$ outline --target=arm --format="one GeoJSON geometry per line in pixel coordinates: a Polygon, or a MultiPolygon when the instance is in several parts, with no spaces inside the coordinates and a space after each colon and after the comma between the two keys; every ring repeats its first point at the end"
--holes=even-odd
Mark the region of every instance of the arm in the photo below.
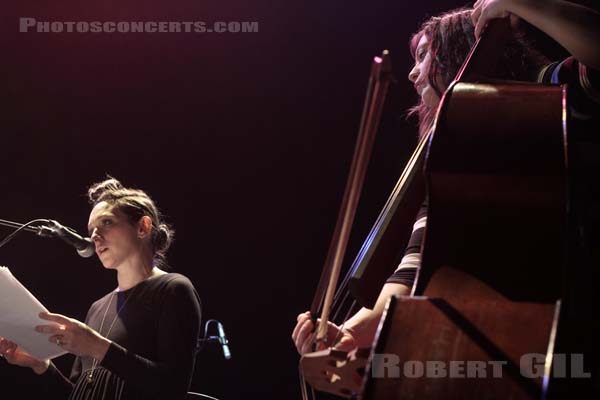
{"type": "Polygon", "coordinates": [[[62,397],[66,398],[72,390],[73,385],[55,366],[50,360],[41,360],[34,357],[23,350],[15,343],[4,338],[0,338],[0,353],[6,360],[9,364],[31,368],[33,372],[41,376],[42,384],[46,387],[46,392],[56,394],[60,393],[62,397]]]}
{"type": "Polygon", "coordinates": [[[478,0],[474,5],[472,18],[476,26],[475,33],[477,38],[490,19],[506,17],[510,14],[514,14],[530,23],[554,39],[579,61],[589,67],[600,70],[600,49],[598,43],[600,43],[600,13],[586,7],[566,1],[558,0],[478,0]]]}
{"type": "Polygon", "coordinates": [[[156,357],[149,359],[129,351],[116,343],[111,342],[107,352],[100,364],[126,380],[128,385],[134,386],[141,391],[154,394],[160,398],[176,398],[183,397],[189,388],[194,367],[197,343],[200,327],[200,303],[196,292],[189,280],[182,277],[177,277],[168,282],[161,303],[161,309],[156,311],[159,313],[157,330],[156,357]]]}
{"type": "MultiPolygon", "coordinates": [[[[410,287],[396,283],[386,283],[379,294],[376,304],[373,309],[362,308],[341,327],[329,322],[327,336],[327,345],[333,346],[337,349],[345,351],[349,351],[357,347],[362,348],[371,346],[382,314],[389,297],[393,295],[406,295],[410,294],[410,287]]],[[[313,324],[310,317],[310,312],[306,312],[297,316],[297,323],[292,334],[292,340],[296,347],[299,354],[304,354],[312,351],[311,347],[315,333],[313,331],[313,324]]]]}
{"type": "Polygon", "coordinates": [[[45,373],[51,363],[49,360],[41,360],[34,357],[25,351],[15,343],[5,338],[0,337],[0,356],[5,358],[9,364],[24,367],[29,367],[38,375],[45,373]]]}
{"type": "Polygon", "coordinates": [[[351,335],[355,340],[355,344],[360,348],[371,346],[378,326],[386,304],[390,297],[394,295],[410,295],[411,288],[405,285],[396,283],[386,283],[383,287],[380,293],[373,309],[362,308],[351,318],[343,326],[342,331],[351,335]]]}
{"type": "MultiPolygon", "coordinates": [[[[362,348],[371,346],[375,334],[384,309],[390,296],[395,295],[410,295],[420,261],[420,251],[427,217],[427,201],[425,201],[417,214],[413,229],[402,260],[395,272],[387,281],[381,290],[375,305],[372,309],[362,308],[341,327],[329,322],[327,335],[329,345],[335,343],[336,348],[342,350],[350,350],[356,347],[362,348]]],[[[297,316],[297,323],[292,334],[292,338],[299,353],[303,354],[312,350],[310,347],[313,341],[313,325],[308,311],[297,316]]]]}

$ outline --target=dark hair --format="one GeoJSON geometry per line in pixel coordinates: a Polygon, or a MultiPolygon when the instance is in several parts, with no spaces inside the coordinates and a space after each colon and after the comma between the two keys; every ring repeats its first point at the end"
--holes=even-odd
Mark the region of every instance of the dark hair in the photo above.
{"type": "MultiPolygon", "coordinates": [[[[429,71],[425,71],[430,85],[436,92],[440,98],[445,89],[455,77],[475,42],[474,27],[471,18],[472,9],[459,8],[428,19],[421,26],[418,32],[411,37],[410,44],[411,54],[414,58],[418,43],[424,34],[429,40],[429,49],[431,60],[429,71]],[[445,87],[440,89],[435,77],[440,76],[445,87]]],[[[494,77],[500,79],[526,81],[533,81],[541,68],[550,62],[542,54],[533,48],[523,35],[515,32],[506,42],[499,60],[498,69],[498,75],[494,77]]],[[[419,118],[419,130],[420,136],[432,127],[436,110],[426,106],[421,99],[419,103],[409,110],[409,115],[417,114],[419,118]]]]}
{"type": "Polygon", "coordinates": [[[109,204],[117,207],[117,209],[127,216],[132,225],[137,224],[143,216],[148,216],[152,222],[151,240],[153,255],[153,265],[162,268],[168,267],[166,261],[166,253],[172,242],[174,237],[174,230],[164,220],[162,215],[151,198],[144,191],[130,188],[126,188],[115,178],[107,176],[107,180],[91,185],[88,191],[89,202],[94,206],[103,201],[109,204]]]}

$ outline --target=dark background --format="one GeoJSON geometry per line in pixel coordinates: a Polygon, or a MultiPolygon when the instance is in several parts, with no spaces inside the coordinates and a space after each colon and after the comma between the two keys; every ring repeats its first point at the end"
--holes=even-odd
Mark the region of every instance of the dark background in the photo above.
{"type": "MultiPolygon", "coordinates": [[[[352,259],[390,191],[416,141],[415,121],[405,121],[406,110],[417,98],[406,77],[412,62],[406,43],[425,17],[467,3],[459,1],[329,1],[325,2],[209,1],[46,1],[11,3],[3,10],[0,36],[2,89],[0,93],[2,193],[0,218],[23,222],[36,218],[53,218],[84,233],[90,209],[84,196],[87,186],[109,173],[127,185],[146,189],[178,231],[169,259],[175,270],[191,278],[203,301],[203,319],[216,318],[223,322],[234,352],[232,361],[224,361],[218,349],[208,349],[199,356],[192,389],[222,398],[300,398],[296,353],[290,338],[296,315],[309,307],[334,225],[354,145],[371,59],[385,48],[390,50],[398,83],[390,91],[348,254],[352,259]],[[259,33],[140,33],[134,34],[18,33],[19,17],[64,21],[259,21],[259,33]]],[[[79,259],[72,249],[55,240],[43,240],[24,232],[0,251],[0,261],[52,311],[83,320],[89,304],[115,287],[115,273],[103,269],[98,259],[79,259]]],[[[0,360],[0,386],[3,400],[36,396],[36,377],[28,370],[12,367],[0,360]]],[[[55,361],[65,371],[70,370],[71,355],[55,361]]],[[[549,49],[559,55],[560,50],[550,44],[549,49]]],[[[11,231],[0,227],[1,237],[11,231]]]]}

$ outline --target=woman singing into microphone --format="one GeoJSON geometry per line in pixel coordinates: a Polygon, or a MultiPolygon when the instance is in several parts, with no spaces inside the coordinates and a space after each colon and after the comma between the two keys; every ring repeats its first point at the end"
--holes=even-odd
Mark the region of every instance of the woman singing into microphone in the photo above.
{"type": "Polygon", "coordinates": [[[93,207],[89,217],[88,229],[102,266],[116,271],[117,287],[100,299],[93,303],[88,312],[84,323],[58,314],[42,313],[40,317],[53,323],[35,327],[38,332],[50,334],[49,340],[76,356],[69,380],[50,361],[36,359],[8,340],[0,338],[0,353],[9,363],[30,368],[43,379],[52,393],[64,393],[64,399],[179,399],[184,397],[190,387],[200,326],[200,300],[191,282],[183,275],[165,272],[166,267],[165,254],[173,238],[173,231],[163,220],[152,199],[143,191],[123,187],[116,179],[111,178],[91,186],[87,194],[93,207]]]}

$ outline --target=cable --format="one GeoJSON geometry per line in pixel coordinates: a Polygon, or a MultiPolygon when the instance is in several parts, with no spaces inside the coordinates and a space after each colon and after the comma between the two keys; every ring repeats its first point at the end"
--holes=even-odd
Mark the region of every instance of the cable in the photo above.
{"type": "MultiPolygon", "coordinates": [[[[31,229],[30,226],[31,225],[35,223],[49,223],[49,220],[45,219],[36,219],[31,221],[30,221],[25,224],[21,226],[12,233],[5,238],[0,243],[0,248],[2,247],[9,242],[20,232],[24,230],[31,229]]],[[[36,227],[34,228],[38,228],[38,230],[37,234],[41,234],[41,229],[40,227],[36,227]]]]}

